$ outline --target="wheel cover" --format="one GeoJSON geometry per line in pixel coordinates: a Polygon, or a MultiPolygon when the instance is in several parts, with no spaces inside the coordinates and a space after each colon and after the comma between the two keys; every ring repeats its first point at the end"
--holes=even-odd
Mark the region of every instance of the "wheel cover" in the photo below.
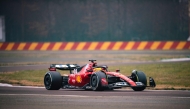
{"type": "Polygon", "coordinates": [[[50,75],[46,74],[48,75],[45,76],[44,83],[46,87],[50,87],[52,82],[51,79],[50,75]]]}
{"type": "Polygon", "coordinates": [[[135,82],[138,82],[139,81],[137,75],[133,73],[131,77],[133,78],[131,79],[135,82]]]}
{"type": "Polygon", "coordinates": [[[97,76],[95,75],[93,75],[91,79],[91,85],[93,89],[96,89],[98,85],[98,83],[97,76]]]}

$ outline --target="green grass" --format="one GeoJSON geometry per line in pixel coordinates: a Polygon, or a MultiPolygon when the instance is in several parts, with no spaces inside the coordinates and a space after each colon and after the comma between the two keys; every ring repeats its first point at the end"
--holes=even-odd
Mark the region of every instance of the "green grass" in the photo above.
{"type": "Polygon", "coordinates": [[[24,85],[35,86],[42,86],[43,84],[43,77],[45,73],[48,70],[26,70],[26,71],[10,72],[8,72],[0,73],[0,82],[4,83],[8,83],[16,85],[22,85],[26,86],[24,85]]]}
{"type": "MultiPolygon", "coordinates": [[[[128,76],[131,75],[131,71],[134,69],[139,70],[137,71],[142,71],[149,77],[153,77],[155,80],[157,85],[156,89],[190,89],[190,62],[178,62],[174,63],[163,63],[147,64],[143,64],[127,65],[113,66],[109,66],[109,71],[115,71],[116,69],[120,69],[120,72],[128,76]]],[[[43,82],[44,74],[48,71],[46,70],[25,70],[27,71],[10,72],[0,73],[0,82],[4,83],[8,83],[18,85],[22,85],[39,86],[43,86],[43,82]]],[[[67,72],[61,72],[61,74],[62,74],[67,72]]]]}
{"type": "Polygon", "coordinates": [[[120,69],[120,72],[124,74],[130,75],[131,69],[135,69],[141,71],[143,71],[146,75],[147,76],[152,77],[154,78],[156,82],[158,87],[156,88],[176,88],[180,89],[185,88],[190,88],[190,62],[177,62],[175,63],[161,63],[153,64],[135,65],[129,65],[125,67],[126,66],[113,67],[109,68],[111,69],[109,70],[120,69]]]}

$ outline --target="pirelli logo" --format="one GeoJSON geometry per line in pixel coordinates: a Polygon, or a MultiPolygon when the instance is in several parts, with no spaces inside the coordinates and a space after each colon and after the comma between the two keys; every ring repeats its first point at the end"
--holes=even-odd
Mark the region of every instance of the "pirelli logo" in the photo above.
{"type": "Polygon", "coordinates": [[[190,42],[188,41],[151,41],[153,42],[147,41],[141,41],[137,42],[133,41],[125,42],[121,42],[117,41],[119,42],[30,42],[32,43],[26,42],[18,42],[20,43],[14,42],[10,42],[0,43],[0,50],[7,50],[5,51],[14,50],[38,50],[43,51],[50,50],[54,51],[55,50],[182,50],[186,49],[189,50],[190,48],[190,42]]]}

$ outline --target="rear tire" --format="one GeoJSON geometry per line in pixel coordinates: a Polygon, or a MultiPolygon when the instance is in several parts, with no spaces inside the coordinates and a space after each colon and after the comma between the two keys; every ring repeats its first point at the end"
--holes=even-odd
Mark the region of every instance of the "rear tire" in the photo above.
{"type": "Polygon", "coordinates": [[[91,88],[92,86],[92,90],[97,91],[101,91],[105,90],[108,86],[108,84],[107,77],[105,73],[100,71],[101,72],[97,72],[91,75],[90,82],[91,88]]]}
{"type": "Polygon", "coordinates": [[[47,72],[44,77],[44,85],[47,90],[59,90],[61,88],[62,84],[62,77],[60,73],[55,71],[49,71],[51,72],[47,72]]]}
{"type": "Polygon", "coordinates": [[[133,87],[131,88],[135,91],[142,91],[146,88],[147,84],[147,80],[146,75],[142,72],[137,71],[133,73],[132,74],[131,76],[133,81],[136,82],[141,82],[146,86],[138,87],[133,87]]]}

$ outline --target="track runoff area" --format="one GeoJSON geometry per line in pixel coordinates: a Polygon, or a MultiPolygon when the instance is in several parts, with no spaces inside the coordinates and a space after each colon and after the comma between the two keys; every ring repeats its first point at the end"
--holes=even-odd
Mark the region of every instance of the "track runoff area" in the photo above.
{"type": "Polygon", "coordinates": [[[174,109],[178,108],[183,109],[189,109],[190,103],[189,105],[190,99],[190,91],[170,90],[145,90],[140,92],[136,92],[132,90],[128,89],[129,90],[121,89],[123,90],[118,89],[113,91],[86,91],[79,89],[73,89],[67,90],[69,89],[63,90],[64,89],[53,91],[48,91],[43,87],[20,86],[16,86],[4,85],[5,86],[0,86],[0,99],[1,97],[0,104],[0,109],[11,108],[17,109],[22,108],[30,108],[28,109],[37,108],[46,108],[50,109],[57,108],[61,108],[72,109],[77,107],[77,109],[98,109],[96,108],[103,109],[107,108],[112,109],[118,108],[123,109],[129,108],[136,109],[161,109],[159,108],[165,109],[169,109],[167,108],[174,109]]]}
{"type": "MultiPolygon", "coordinates": [[[[97,109],[97,108],[101,109],[105,108],[114,109],[119,107],[121,109],[127,108],[144,109],[149,109],[156,108],[154,109],[167,108],[174,109],[178,108],[185,109],[189,109],[190,105],[190,91],[174,90],[145,90],[141,92],[136,92],[130,89],[122,89],[111,91],[104,91],[100,92],[92,91],[86,91],[78,89],[73,90],[69,89],[65,90],[63,89],[56,91],[48,91],[43,87],[21,86],[13,86],[9,84],[0,84],[0,108],[12,108],[19,109],[23,107],[30,108],[62,108],[64,107],[68,109],[78,108],[81,109],[88,109],[89,107],[92,109],[97,109]]],[[[101,53],[106,54],[106,53],[113,54],[121,53],[126,54],[148,54],[152,55],[160,53],[161,54],[175,55],[176,54],[184,54],[188,55],[190,51],[185,51],[130,51],[101,51],[101,53]]],[[[89,51],[68,51],[64,52],[56,51],[29,51],[34,54],[43,53],[49,53],[62,55],[67,54],[80,54],[89,53],[89,51]]],[[[100,53],[100,51],[92,51],[90,52],[96,55],[100,53]]],[[[28,51],[22,51],[19,53],[28,53],[28,51]]],[[[14,51],[8,51],[14,53],[18,53],[20,52],[14,51]]],[[[79,60],[84,61],[84,58],[79,58],[79,60]]],[[[23,60],[17,59],[24,62],[28,60],[23,60]]],[[[41,58],[42,62],[46,60],[41,58]]],[[[163,60],[166,61],[172,61],[170,60],[163,60]]],[[[176,61],[171,60],[174,62],[176,61]]],[[[176,60],[179,61],[179,59],[176,60]]]]}

